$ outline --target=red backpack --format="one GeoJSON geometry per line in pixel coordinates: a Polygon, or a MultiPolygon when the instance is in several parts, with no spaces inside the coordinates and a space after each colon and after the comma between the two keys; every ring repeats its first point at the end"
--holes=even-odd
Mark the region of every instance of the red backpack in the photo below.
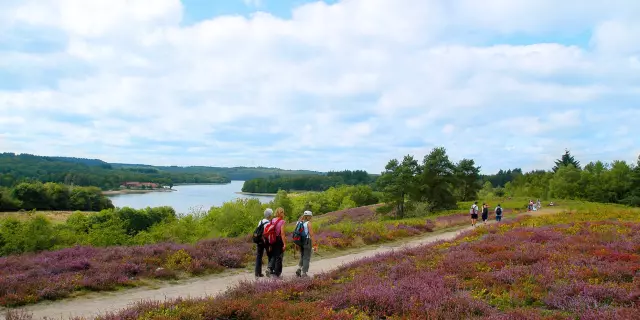
{"type": "Polygon", "coordinates": [[[278,218],[275,218],[264,226],[264,230],[263,235],[265,245],[266,244],[275,244],[278,236],[279,236],[277,228],[278,224],[282,219],[278,218]]]}

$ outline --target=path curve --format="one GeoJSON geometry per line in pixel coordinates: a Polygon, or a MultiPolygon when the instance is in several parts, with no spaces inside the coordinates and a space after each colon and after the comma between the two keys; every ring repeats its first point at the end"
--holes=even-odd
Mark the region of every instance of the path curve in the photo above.
{"type": "MultiPolygon", "coordinates": [[[[123,291],[109,292],[102,292],[65,300],[45,302],[20,308],[33,314],[33,319],[53,318],[58,319],[68,319],[74,317],[84,317],[88,319],[93,318],[106,312],[113,312],[123,309],[136,302],[148,300],[160,300],[181,298],[193,298],[204,297],[218,294],[237,284],[241,281],[254,279],[252,273],[243,270],[242,273],[220,276],[215,276],[188,279],[186,283],[176,284],[164,284],[158,288],[140,287],[123,291]]],[[[312,261],[310,274],[333,270],[344,264],[385,252],[432,243],[442,240],[452,240],[461,233],[474,229],[470,226],[458,230],[434,235],[429,235],[400,244],[390,245],[382,245],[376,248],[332,258],[312,261]]],[[[283,267],[283,275],[287,278],[294,276],[296,266],[283,267]]],[[[527,213],[535,215],[554,213],[555,210],[543,211],[527,213]]],[[[496,221],[490,221],[490,225],[496,221]]],[[[480,222],[476,228],[482,225],[480,222]]]]}

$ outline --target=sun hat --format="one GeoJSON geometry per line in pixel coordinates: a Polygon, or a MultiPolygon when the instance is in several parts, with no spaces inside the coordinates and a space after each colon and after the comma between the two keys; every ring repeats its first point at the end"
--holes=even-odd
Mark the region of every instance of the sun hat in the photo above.
{"type": "Polygon", "coordinates": [[[305,210],[303,216],[313,216],[312,212],[308,210],[306,212],[305,210]]]}

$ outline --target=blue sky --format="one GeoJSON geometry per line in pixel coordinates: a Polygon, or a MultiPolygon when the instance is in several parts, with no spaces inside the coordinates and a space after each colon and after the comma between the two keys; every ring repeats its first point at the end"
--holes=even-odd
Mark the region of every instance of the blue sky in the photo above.
{"type": "Polygon", "coordinates": [[[636,122],[640,119],[640,21],[640,2],[628,0],[603,1],[499,0],[480,2],[472,0],[358,0],[326,1],[294,0],[158,0],[151,3],[143,0],[8,0],[0,2],[0,151],[98,158],[107,161],[163,165],[270,166],[294,169],[334,170],[359,169],[380,173],[387,161],[410,153],[420,159],[434,147],[445,146],[452,160],[474,158],[486,174],[508,168],[549,169],[567,147],[582,162],[624,160],[635,163],[640,151],[636,122]]]}

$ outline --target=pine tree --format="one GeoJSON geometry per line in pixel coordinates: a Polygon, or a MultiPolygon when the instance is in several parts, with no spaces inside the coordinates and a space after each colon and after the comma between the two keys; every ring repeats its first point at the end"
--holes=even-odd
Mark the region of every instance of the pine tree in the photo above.
{"type": "Polygon", "coordinates": [[[566,154],[562,155],[561,159],[555,161],[555,165],[552,170],[554,171],[552,172],[557,172],[558,169],[563,166],[567,166],[572,165],[578,169],[581,169],[579,161],[575,160],[575,158],[571,155],[569,150],[565,149],[565,153],[566,154]]]}

